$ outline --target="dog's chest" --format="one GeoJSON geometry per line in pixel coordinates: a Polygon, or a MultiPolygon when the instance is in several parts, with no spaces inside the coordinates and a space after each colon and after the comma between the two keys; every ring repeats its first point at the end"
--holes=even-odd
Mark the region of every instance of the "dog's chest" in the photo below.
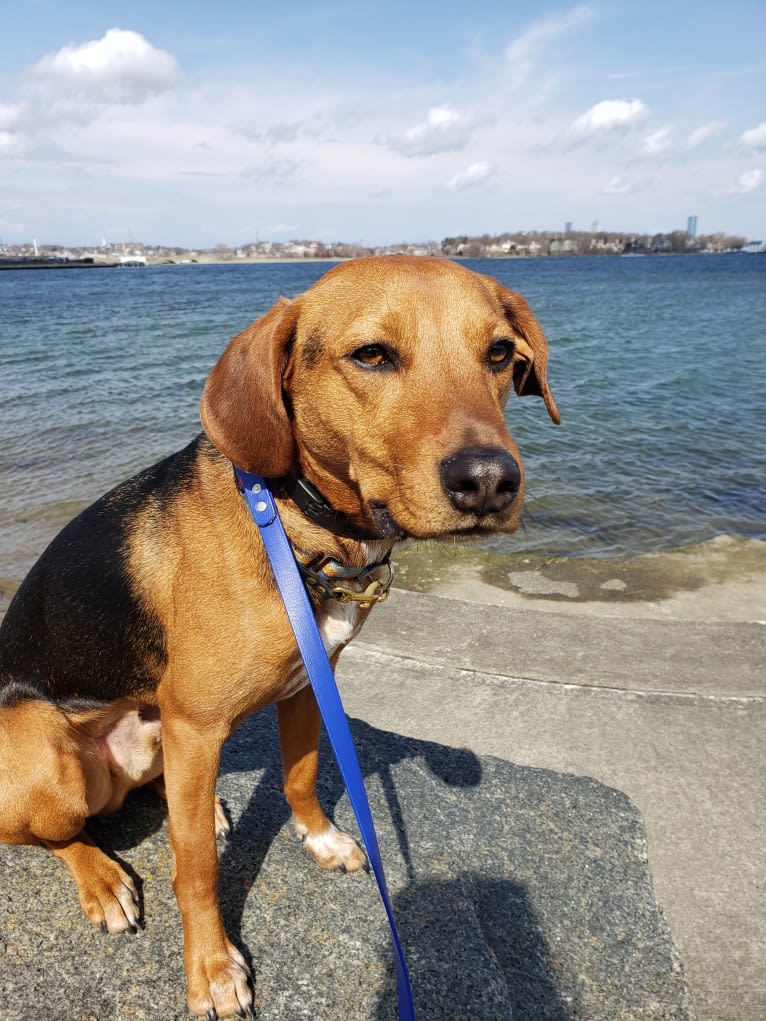
{"type": "MultiPolygon", "coordinates": [[[[359,602],[353,601],[342,603],[332,598],[322,603],[317,612],[316,622],[329,659],[352,640],[361,627],[363,616],[359,602]]],[[[278,696],[279,700],[288,698],[305,686],[308,682],[302,659],[298,658],[291,663],[284,688],[278,696]]],[[[372,565],[381,560],[389,550],[385,543],[370,542],[362,544],[367,564],[372,565]]]]}
{"type": "MultiPolygon", "coordinates": [[[[317,626],[329,659],[355,636],[361,626],[361,613],[358,604],[353,602],[342,604],[331,599],[321,607],[317,615],[317,626]]],[[[285,686],[278,696],[279,700],[291,697],[308,683],[302,659],[296,659],[291,665],[285,686]]]]}
{"type": "Polygon", "coordinates": [[[318,627],[329,658],[353,638],[361,626],[359,605],[353,602],[342,604],[332,600],[325,604],[320,610],[317,617],[318,627]]]}

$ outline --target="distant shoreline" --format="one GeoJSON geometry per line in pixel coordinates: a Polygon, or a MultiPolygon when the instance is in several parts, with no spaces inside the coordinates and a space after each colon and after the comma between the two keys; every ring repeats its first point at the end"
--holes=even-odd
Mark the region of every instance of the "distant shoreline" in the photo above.
{"type": "Polygon", "coordinates": [[[43,259],[34,257],[26,258],[4,259],[0,256],[0,271],[38,270],[63,269],[116,268],[121,264],[115,261],[96,262],[91,259],[73,259],[69,260],[53,259],[43,259]]]}
{"type": "MultiPolygon", "coordinates": [[[[202,255],[192,258],[146,257],[146,261],[139,264],[111,260],[83,259],[47,259],[35,257],[0,258],[0,271],[20,271],[88,269],[117,269],[171,266],[224,266],[335,263],[348,261],[358,256],[248,256],[233,258],[218,258],[213,255],[202,255]]],[[[583,255],[574,253],[560,254],[545,253],[532,256],[515,254],[494,254],[489,256],[441,255],[434,256],[459,262],[481,260],[495,262],[527,260],[568,260],[586,258],[604,258],[605,254],[589,253],[583,255]]],[[[720,256],[743,254],[739,251],[710,252],[681,253],[667,252],[623,253],[608,253],[611,257],[628,258],[652,258],[685,257],[691,255],[720,256]]],[[[372,256],[364,255],[359,258],[368,258],[372,256]]]]}

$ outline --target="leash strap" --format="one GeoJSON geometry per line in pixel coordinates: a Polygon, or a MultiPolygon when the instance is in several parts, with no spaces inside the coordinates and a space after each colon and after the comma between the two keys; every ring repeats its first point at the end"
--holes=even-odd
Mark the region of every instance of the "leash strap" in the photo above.
{"type": "Polygon", "coordinates": [[[254,520],[258,527],[310,681],[357,820],[388,920],[393,944],[400,1021],[415,1021],[414,1003],[407,968],[390,901],[375,829],[363,779],[349,727],[333,674],[316,622],[314,613],[297,566],[293,550],[282,525],[273,497],[264,479],[235,467],[235,473],[254,520]]]}

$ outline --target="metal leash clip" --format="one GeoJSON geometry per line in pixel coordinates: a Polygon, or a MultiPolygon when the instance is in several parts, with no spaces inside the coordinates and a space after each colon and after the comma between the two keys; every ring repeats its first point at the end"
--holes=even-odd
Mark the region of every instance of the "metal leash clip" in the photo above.
{"type": "Polygon", "coordinates": [[[388,597],[395,574],[388,555],[385,559],[362,569],[345,567],[329,557],[325,557],[317,564],[306,565],[298,563],[299,569],[308,588],[319,595],[323,600],[333,599],[343,604],[357,602],[363,608],[368,608],[374,603],[384,602],[388,597]]]}

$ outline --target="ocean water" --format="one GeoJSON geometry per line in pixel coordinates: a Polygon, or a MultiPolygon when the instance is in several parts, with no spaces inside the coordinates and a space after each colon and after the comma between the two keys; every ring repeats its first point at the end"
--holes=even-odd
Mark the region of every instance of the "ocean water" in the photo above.
{"type": "MultiPolygon", "coordinates": [[[[766,258],[758,256],[617,257],[478,261],[467,263],[523,293],[540,319],[550,342],[550,378],[564,421],[553,427],[540,400],[510,398],[506,416],[527,464],[528,494],[524,531],[492,541],[494,548],[513,552],[524,548],[580,556],[625,556],[695,544],[721,534],[766,538],[766,258]]],[[[197,406],[204,378],[229,338],[269,308],[279,296],[300,293],[329,266],[320,262],[264,265],[151,267],[139,270],[0,271],[0,578],[19,579],[64,522],[109,487],[185,444],[199,428],[197,406]]]]}

